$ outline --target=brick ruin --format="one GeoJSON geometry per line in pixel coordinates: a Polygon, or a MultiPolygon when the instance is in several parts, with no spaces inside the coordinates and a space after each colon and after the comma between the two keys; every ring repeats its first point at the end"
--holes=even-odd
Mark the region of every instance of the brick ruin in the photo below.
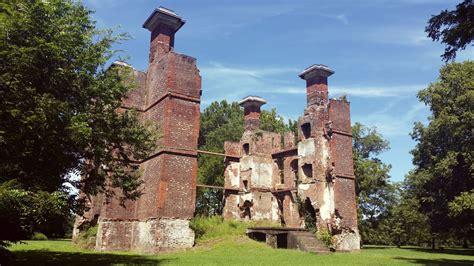
{"type": "MultiPolygon", "coordinates": [[[[98,229],[96,244],[96,250],[134,250],[153,253],[162,250],[192,247],[194,243],[194,233],[189,227],[189,220],[193,217],[195,206],[197,167],[197,143],[199,132],[201,80],[196,64],[196,59],[173,51],[175,34],[186,22],[169,9],[159,8],[152,13],[143,26],[151,32],[148,72],[144,72],[133,69],[136,86],[123,101],[122,109],[134,109],[138,111],[141,119],[148,122],[153,122],[160,130],[160,138],[157,144],[158,150],[146,160],[140,162],[141,177],[144,182],[143,195],[136,201],[127,201],[123,208],[116,198],[106,202],[102,195],[95,196],[89,201],[90,210],[81,217],[77,219],[73,233],[76,238],[83,226],[97,219],[98,229]]],[[[117,61],[115,65],[119,67],[132,67],[117,61]]]]}
{"type": "Polygon", "coordinates": [[[251,220],[265,220],[296,228],[313,227],[318,230],[328,230],[335,238],[336,250],[360,250],[360,238],[358,233],[355,188],[355,180],[352,155],[352,139],[349,104],[345,99],[328,99],[328,77],[335,72],[323,65],[313,65],[301,72],[300,77],[306,81],[307,105],[303,116],[298,119],[298,138],[291,132],[281,134],[259,130],[260,107],[267,102],[258,96],[247,96],[240,103],[244,110],[244,132],[240,142],[225,142],[224,147],[226,155],[225,186],[225,204],[223,214],[226,219],[251,220]]]}
{"type": "MultiPolygon", "coordinates": [[[[328,99],[327,78],[334,72],[324,65],[313,65],[299,75],[307,83],[307,108],[298,122],[298,139],[291,133],[281,134],[263,131],[259,127],[260,108],[266,101],[256,96],[249,96],[240,102],[245,111],[245,131],[240,142],[225,142],[225,205],[223,215],[225,219],[252,220],[266,220],[282,224],[287,227],[305,228],[308,222],[304,217],[309,215],[318,230],[327,229],[335,236],[337,250],[359,250],[355,194],[355,181],[352,156],[352,139],[350,122],[349,103],[342,99],[328,99]]],[[[73,239],[90,224],[98,224],[95,249],[105,251],[131,250],[154,253],[164,250],[186,248],[194,246],[194,233],[189,227],[189,221],[193,216],[195,208],[197,170],[197,144],[199,132],[201,81],[195,58],[174,52],[174,35],[186,22],[171,10],[160,7],[153,12],[143,25],[151,34],[148,72],[142,72],[124,63],[116,62],[114,66],[132,68],[136,86],[123,101],[122,109],[136,109],[143,121],[151,121],[160,129],[161,137],[158,141],[158,149],[151,157],[139,163],[144,183],[143,194],[137,201],[127,201],[123,208],[117,199],[107,199],[102,195],[91,197],[88,203],[90,209],[82,216],[77,218],[74,226],[73,239]]]]}

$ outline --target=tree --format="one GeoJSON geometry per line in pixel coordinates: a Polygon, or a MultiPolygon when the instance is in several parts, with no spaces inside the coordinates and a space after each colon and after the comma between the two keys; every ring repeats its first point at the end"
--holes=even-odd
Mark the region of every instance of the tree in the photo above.
{"type": "Polygon", "coordinates": [[[410,193],[410,189],[407,189],[405,183],[396,185],[397,192],[396,195],[396,199],[394,203],[390,208],[389,215],[382,223],[383,230],[387,231],[390,238],[390,244],[395,243],[399,248],[403,245],[415,245],[419,246],[423,243],[427,243],[429,241],[430,237],[429,225],[427,216],[420,212],[419,211],[420,202],[410,193]]]}
{"type": "Polygon", "coordinates": [[[389,210],[395,199],[396,193],[395,187],[389,181],[389,173],[391,166],[385,164],[375,156],[389,148],[389,143],[377,132],[375,128],[369,128],[357,122],[352,126],[354,170],[356,178],[356,193],[359,212],[359,220],[362,237],[365,243],[383,243],[382,236],[378,230],[379,225],[389,214],[389,210]]]}
{"type": "MultiPolygon", "coordinates": [[[[243,111],[236,102],[229,103],[224,100],[220,102],[213,102],[201,113],[201,121],[200,134],[198,144],[199,149],[216,152],[224,152],[224,143],[226,140],[231,141],[239,141],[244,131],[243,124],[243,111]]],[[[210,156],[211,155],[200,154],[198,158],[198,181],[202,184],[224,186],[224,180],[223,176],[225,167],[222,157],[210,156]]],[[[223,206],[222,201],[224,193],[220,190],[203,188],[198,189],[196,204],[196,215],[202,215],[207,216],[221,213],[223,206]]]]}
{"type": "MultiPolygon", "coordinates": [[[[211,103],[201,114],[201,124],[199,142],[199,149],[210,151],[224,153],[224,141],[239,141],[244,131],[243,109],[235,102],[230,103],[224,101],[211,103]]],[[[198,174],[198,181],[202,184],[224,186],[224,174],[225,166],[222,157],[200,154],[198,158],[198,163],[199,167],[198,174]]],[[[196,215],[215,215],[222,213],[223,203],[223,194],[221,190],[199,188],[197,195],[196,206],[196,215]]],[[[284,121],[283,117],[277,114],[276,109],[269,111],[263,110],[261,114],[260,122],[260,129],[273,132],[281,133],[290,131],[289,127],[284,121]]]]}
{"type": "MultiPolygon", "coordinates": [[[[67,201],[67,197],[50,198],[55,193],[67,193],[64,183],[68,182],[88,195],[102,192],[109,196],[113,195],[113,188],[119,188],[122,192],[121,199],[136,199],[140,194],[137,165],[131,160],[145,159],[154,148],[155,134],[138,121],[136,114],[130,111],[117,112],[122,99],[131,86],[129,71],[115,67],[106,68],[106,64],[115,53],[110,49],[114,42],[124,39],[124,35],[114,36],[111,30],[98,31],[90,16],[91,12],[78,2],[70,0],[13,0],[1,2],[0,25],[0,126],[0,185],[15,179],[15,187],[5,188],[3,196],[9,198],[13,195],[18,199],[32,198],[46,202],[48,198],[56,202],[58,206],[67,201]],[[71,179],[71,173],[82,177],[80,182],[71,179]]],[[[22,217],[17,225],[21,227],[42,223],[32,223],[25,210],[21,210],[22,217]]],[[[36,219],[42,220],[40,210],[34,214],[36,219]]],[[[17,235],[6,240],[17,240],[17,235]]],[[[31,209],[35,205],[25,204],[31,209]]]]}
{"type": "Polygon", "coordinates": [[[456,9],[451,11],[445,10],[437,15],[431,17],[425,29],[425,31],[433,41],[440,41],[446,45],[445,51],[442,56],[443,60],[447,62],[455,59],[457,51],[465,49],[474,39],[474,5],[472,0],[466,0],[456,6],[456,9]]]}
{"type": "Polygon", "coordinates": [[[472,203],[467,204],[472,197],[474,186],[474,166],[473,162],[474,152],[473,132],[474,118],[474,61],[466,61],[462,63],[455,63],[444,66],[440,71],[440,75],[437,81],[418,93],[418,98],[430,108],[432,114],[428,119],[429,124],[425,126],[421,123],[416,123],[411,136],[418,143],[412,152],[415,169],[413,174],[408,176],[406,181],[421,205],[420,210],[429,217],[432,233],[437,234],[453,232],[466,241],[473,238],[474,231],[472,203]]]}

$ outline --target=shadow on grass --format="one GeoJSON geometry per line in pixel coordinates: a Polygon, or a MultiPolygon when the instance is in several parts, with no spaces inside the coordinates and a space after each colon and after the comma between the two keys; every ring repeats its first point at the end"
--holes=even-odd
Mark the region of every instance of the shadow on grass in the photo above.
{"type": "Polygon", "coordinates": [[[97,253],[64,252],[57,252],[46,250],[29,250],[27,251],[14,251],[15,261],[14,265],[59,265],[63,266],[68,265],[79,265],[83,266],[96,265],[158,265],[170,259],[159,259],[151,257],[138,255],[134,255],[103,253],[105,254],[97,253]]]}
{"type": "Polygon", "coordinates": [[[474,256],[474,249],[461,249],[447,248],[443,250],[433,250],[429,248],[415,247],[404,247],[401,249],[405,249],[420,252],[435,254],[444,254],[459,255],[470,256],[474,256]]]}
{"type": "Polygon", "coordinates": [[[362,250],[371,250],[386,249],[392,249],[397,247],[391,246],[365,246],[365,244],[362,248],[362,250]]]}
{"type": "Polygon", "coordinates": [[[397,246],[363,246],[362,250],[376,250],[395,249],[408,250],[412,251],[419,252],[434,254],[446,254],[457,255],[474,256],[474,249],[449,248],[447,248],[443,250],[438,250],[440,249],[432,250],[431,248],[423,247],[403,246],[400,248],[395,247],[397,246]]]}
{"type": "Polygon", "coordinates": [[[471,260],[447,259],[438,258],[440,259],[423,259],[413,258],[395,257],[395,259],[399,260],[403,260],[403,261],[415,264],[424,265],[436,266],[455,265],[472,265],[473,261],[471,260]]]}

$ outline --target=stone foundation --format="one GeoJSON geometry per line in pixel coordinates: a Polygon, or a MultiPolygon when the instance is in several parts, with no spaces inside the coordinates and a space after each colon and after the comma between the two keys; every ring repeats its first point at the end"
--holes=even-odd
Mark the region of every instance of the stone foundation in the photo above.
{"type": "Polygon", "coordinates": [[[96,244],[96,250],[103,251],[135,251],[149,253],[155,253],[162,251],[190,248],[194,245],[194,231],[189,228],[189,220],[179,219],[168,219],[163,218],[159,219],[152,219],[145,221],[99,221],[98,226],[98,230],[96,244]]]}
{"type": "Polygon", "coordinates": [[[360,240],[361,242],[360,236],[358,232],[343,232],[343,233],[336,235],[335,236],[335,246],[337,250],[342,251],[349,251],[360,250],[360,240]]]}

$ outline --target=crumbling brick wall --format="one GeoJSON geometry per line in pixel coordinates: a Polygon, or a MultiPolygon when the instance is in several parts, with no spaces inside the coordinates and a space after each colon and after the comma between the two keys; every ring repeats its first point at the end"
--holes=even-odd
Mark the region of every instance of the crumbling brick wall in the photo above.
{"type": "Polygon", "coordinates": [[[356,250],[360,248],[357,221],[355,190],[355,181],[352,156],[352,137],[350,123],[349,103],[340,99],[328,99],[328,87],[327,78],[334,72],[324,65],[313,65],[305,70],[299,77],[306,80],[307,90],[307,107],[303,115],[298,121],[298,142],[291,132],[283,135],[263,131],[258,128],[261,104],[266,103],[263,99],[251,95],[240,102],[245,110],[244,125],[246,130],[243,135],[240,143],[226,143],[225,148],[226,154],[236,154],[241,156],[240,160],[227,161],[225,176],[225,200],[224,215],[225,219],[264,220],[279,222],[288,227],[314,227],[318,230],[329,230],[335,237],[337,250],[356,250]],[[256,162],[264,162],[267,170],[262,172],[262,165],[256,162]]]}

